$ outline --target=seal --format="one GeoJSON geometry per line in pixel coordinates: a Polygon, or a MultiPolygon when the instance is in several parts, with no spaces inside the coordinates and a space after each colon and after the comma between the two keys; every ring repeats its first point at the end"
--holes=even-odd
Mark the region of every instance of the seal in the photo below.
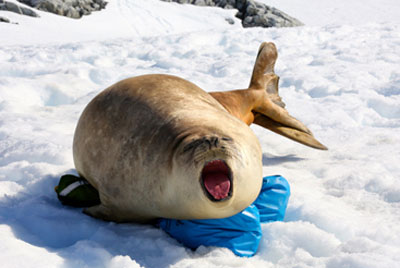
{"type": "Polygon", "coordinates": [[[208,93],[192,83],[176,76],[158,74],[144,75],[123,80],[104,90],[91,101],[84,110],[78,122],[75,132],[73,146],[73,156],[76,169],[99,193],[101,204],[85,209],[86,213],[94,217],[117,222],[146,222],[159,218],[186,219],[204,219],[229,217],[243,210],[257,198],[262,184],[262,152],[257,138],[249,126],[253,122],[287,137],[318,149],[327,149],[316,140],[305,126],[287,113],[277,91],[278,79],[273,70],[277,55],[276,46],[271,43],[264,43],[260,46],[249,89],[208,93]]]}

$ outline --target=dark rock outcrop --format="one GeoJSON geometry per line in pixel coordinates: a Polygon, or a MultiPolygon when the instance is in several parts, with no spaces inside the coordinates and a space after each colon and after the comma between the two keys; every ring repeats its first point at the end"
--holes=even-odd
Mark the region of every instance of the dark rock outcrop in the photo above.
{"type": "Polygon", "coordinates": [[[255,1],[253,0],[161,0],[167,2],[176,2],[182,4],[191,4],[201,6],[214,6],[229,9],[238,9],[236,16],[242,20],[243,27],[289,27],[302,26],[303,24],[298,20],[277,9],[255,1]]]}
{"type": "Polygon", "coordinates": [[[80,18],[84,15],[88,15],[92,12],[104,9],[107,4],[104,0],[17,0],[22,3],[23,3],[40,10],[76,19],[80,18]]]}
{"type": "Polygon", "coordinates": [[[24,15],[35,17],[39,17],[38,14],[31,9],[20,5],[14,4],[16,3],[0,0],[0,10],[3,10],[12,12],[24,15]]]}
{"type": "Polygon", "coordinates": [[[1,17],[0,15],[0,22],[10,23],[10,20],[4,17],[1,17]]]}

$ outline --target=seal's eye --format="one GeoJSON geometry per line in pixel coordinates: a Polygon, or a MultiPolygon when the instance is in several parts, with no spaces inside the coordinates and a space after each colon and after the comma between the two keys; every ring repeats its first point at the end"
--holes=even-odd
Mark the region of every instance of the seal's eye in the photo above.
{"type": "Polygon", "coordinates": [[[226,199],[231,196],[232,188],[232,181],[230,168],[228,166],[223,160],[213,160],[205,164],[203,168],[201,176],[202,185],[206,192],[208,197],[213,201],[221,201],[226,199]]]}

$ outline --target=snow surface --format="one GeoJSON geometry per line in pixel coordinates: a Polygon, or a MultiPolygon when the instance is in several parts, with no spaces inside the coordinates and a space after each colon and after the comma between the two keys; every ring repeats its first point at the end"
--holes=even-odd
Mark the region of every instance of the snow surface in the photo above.
{"type": "Polygon", "coordinates": [[[38,11],[42,18],[31,18],[4,11],[0,14],[19,24],[0,23],[0,158],[0,267],[190,267],[391,267],[398,267],[400,262],[400,20],[400,3],[396,0],[375,1],[370,0],[302,1],[280,0],[264,1],[307,23],[305,27],[272,29],[242,29],[238,20],[231,26],[224,19],[234,17],[235,11],[166,3],[156,0],[113,0],[105,10],[79,20],[73,20],[38,11]],[[263,41],[274,41],[280,51],[275,73],[281,76],[280,91],[290,113],[304,122],[330,150],[326,152],[310,149],[256,126],[252,127],[262,143],[264,175],[281,174],[290,181],[292,193],[285,222],[263,224],[263,236],[257,256],[250,258],[241,258],[224,248],[202,247],[195,251],[188,250],[160,230],[148,225],[108,223],[83,215],[80,209],[64,207],[59,203],[53,189],[60,175],[74,171],[71,146],[75,125],[85,105],[101,90],[121,79],[147,73],[167,73],[181,76],[209,91],[247,87],[258,46],[263,41]]]}

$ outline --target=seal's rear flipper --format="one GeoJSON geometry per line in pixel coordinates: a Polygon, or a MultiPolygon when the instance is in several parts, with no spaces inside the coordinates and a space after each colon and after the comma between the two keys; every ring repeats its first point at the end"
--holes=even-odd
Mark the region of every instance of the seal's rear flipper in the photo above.
{"type": "Polygon", "coordinates": [[[278,52],[274,44],[264,42],[260,46],[255,63],[249,87],[249,89],[218,92],[211,92],[210,95],[216,99],[229,113],[238,118],[248,125],[254,123],[293,140],[316,149],[328,150],[327,148],[315,139],[312,133],[305,125],[295,118],[291,116],[285,108],[285,104],[279,95],[278,89],[279,77],[274,72],[274,66],[277,59],[278,52]]]}
{"type": "Polygon", "coordinates": [[[252,75],[249,87],[249,89],[265,89],[268,82],[268,74],[274,74],[274,67],[277,59],[278,53],[275,44],[271,42],[267,43],[268,42],[264,42],[260,45],[254,66],[252,75]]]}
{"type": "Polygon", "coordinates": [[[280,96],[278,88],[279,78],[274,72],[274,66],[278,55],[277,50],[274,44],[263,42],[260,47],[257,56],[248,90],[264,91],[265,93],[262,100],[259,99],[252,111],[254,115],[254,123],[300,143],[316,149],[328,150],[326,147],[316,140],[311,132],[305,125],[295,118],[291,116],[285,108],[285,105],[280,96]]]}

